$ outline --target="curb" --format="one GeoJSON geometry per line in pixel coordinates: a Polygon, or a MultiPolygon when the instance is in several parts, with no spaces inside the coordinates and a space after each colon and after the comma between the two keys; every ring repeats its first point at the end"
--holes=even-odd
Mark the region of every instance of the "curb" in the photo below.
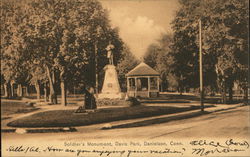
{"type": "Polygon", "coordinates": [[[77,132],[77,129],[75,128],[69,127],[71,128],[65,127],[67,128],[21,128],[1,129],[1,132],[8,133],[14,133],[14,132],[19,134],[30,133],[50,133],[65,132],[77,132]]]}

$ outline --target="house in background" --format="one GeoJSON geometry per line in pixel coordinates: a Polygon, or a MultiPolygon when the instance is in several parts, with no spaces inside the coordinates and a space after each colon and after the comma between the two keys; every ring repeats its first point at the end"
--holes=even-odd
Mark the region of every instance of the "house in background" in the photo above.
{"type": "Polygon", "coordinates": [[[127,82],[127,92],[128,96],[133,97],[158,97],[159,93],[159,86],[160,78],[160,74],[152,68],[143,62],[142,62],[129,72],[126,74],[127,82]]]}

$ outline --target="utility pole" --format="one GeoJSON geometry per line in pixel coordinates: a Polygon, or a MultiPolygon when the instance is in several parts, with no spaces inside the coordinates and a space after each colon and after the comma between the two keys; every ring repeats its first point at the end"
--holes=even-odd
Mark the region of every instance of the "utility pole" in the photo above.
{"type": "Polygon", "coordinates": [[[95,49],[94,47],[95,51],[95,82],[96,80],[95,84],[96,94],[97,96],[99,91],[98,90],[99,83],[98,85],[98,62],[97,57],[98,59],[97,53],[98,49],[97,51],[97,42],[95,42],[95,49]]]}
{"type": "Polygon", "coordinates": [[[98,44],[97,46],[98,42],[99,37],[100,39],[101,29],[103,29],[99,26],[98,25],[96,32],[97,37],[94,45],[95,57],[95,89],[96,95],[98,98],[99,89],[97,88],[99,88],[98,73],[98,44]]]}
{"type": "Polygon", "coordinates": [[[204,98],[203,83],[203,73],[202,69],[203,71],[202,62],[202,34],[201,29],[202,31],[201,26],[201,19],[199,19],[199,62],[200,78],[200,98],[201,110],[203,113],[204,109],[204,98]]]}

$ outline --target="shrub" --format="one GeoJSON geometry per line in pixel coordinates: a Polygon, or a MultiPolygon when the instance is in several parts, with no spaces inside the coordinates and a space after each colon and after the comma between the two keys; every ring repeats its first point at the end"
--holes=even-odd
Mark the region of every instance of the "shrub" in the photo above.
{"type": "Polygon", "coordinates": [[[138,101],[138,99],[133,97],[129,97],[127,100],[115,99],[97,99],[97,106],[135,106],[140,105],[140,101],[138,101]]]}
{"type": "Polygon", "coordinates": [[[130,97],[128,100],[130,103],[131,108],[133,106],[137,106],[141,104],[139,100],[138,102],[138,99],[134,97],[130,97]]]}
{"type": "Polygon", "coordinates": [[[111,106],[109,105],[114,106],[129,106],[129,102],[124,100],[116,99],[97,99],[97,106],[111,106]]]}

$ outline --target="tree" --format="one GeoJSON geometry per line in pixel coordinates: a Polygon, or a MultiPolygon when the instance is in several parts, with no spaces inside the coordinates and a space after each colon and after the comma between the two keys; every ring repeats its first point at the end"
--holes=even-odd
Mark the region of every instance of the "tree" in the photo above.
{"type": "Polygon", "coordinates": [[[144,56],[144,61],[149,65],[160,73],[161,83],[161,91],[166,90],[167,90],[168,87],[172,87],[172,83],[174,82],[168,79],[175,77],[172,74],[173,58],[171,54],[172,35],[170,34],[163,34],[159,40],[155,44],[151,44],[148,48],[147,51],[144,56]]]}
{"type": "Polygon", "coordinates": [[[232,88],[235,81],[240,80],[243,84],[248,79],[246,75],[240,78],[237,76],[239,72],[247,73],[246,67],[249,65],[247,59],[242,58],[247,58],[248,54],[248,50],[247,46],[248,36],[246,35],[248,31],[248,22],[249,18],[248,11],[248,1],[245,0],[241,1],[229,0],[231,1],[213,1],[213,7],[209,8],[209,11],[212,12],[212,16],[210,16],[210,20],[209,26],[206,31],[206,34],[208,34],[205,39],[210,42],[205,41],[208,53],[211,53],[211,49],[216,47],[219,43],[220,48],[217,48],[215,52],[217,53],[217,63],[215,64],[218,84],[222,92],[222,101],[226,102],[225,96],[228,91],[229,97],[229,102],[232,102],[233,94],[232,88]]]}
{"type": "Polygon", "coordinates": [[[38,100],[41,99],[41,89],[43,85],[44,87],[44,99],[46,103],[47,101],[47,94],[48,94],[46,86],[48,81],[47,76],[45,70],[46,69],[42,66],[37,65],[34,63],[32,64],[30,64],[29,69],[30,69],[29,72],[29,78],[30,78],[29,80],[30,84],[35,86],[37,95],[37,98],[38,100]]]}
{"type": "MultiPolygon", "coordinates": [[[[56,64],[60,73],[60,78],[62,98],[62,104],[66,105],[65,100],[66,102],[65,87],[66,87],[65,82],[72,82],[72,77],[76,73],[82,73],[83,69],[87,69],[88,73],[83,75],[88,75],[91,77],[86,79],[88,81],[92,83],[92,80],[97,87],[99,82],[98,78],[99,72],[105,65],[105,49],[109,42],[115,45],[115,54],[114,56],[115,60],[119,60],[120,53],[122,48],[122,42],[118,35],[117,29],[112,29],[109,23],[107,11],[103,9],[100,3],[96,1],[90,1],[78,2],[80,3],[65,1],[66,5],[62,6],[67,6],[66,11],[64,16],[63,14],[64,19],[60,22],[63,33],[61,41],[60,50],[59,56],[56,64]],[[85,66],[88,64],[90,66],[85,66]],[[100,61],[104,60],[104,62],[100,61]]],[[[98,93],[98,86],[96,90],[98,93]]]]}
{"type": "MultiPolygon", "coordinates": [[[[14,97],[14,86],[13,88],[14,83],[19,84],[19,90],[21,85],[27,83],[27,70],[25,61],[26,59],[25,53],[26,45],[23,39],[23,35],[26,33],[23,29],[23,21],[25,17],[23,10],[21,10],[22,5],[18,2],[12,1],[8,2],[4,0],[1,6],[2,13],[1,20],[2,24],[1,25],[1,73],[3,77],[5,88],[5,92],[7,97],[14,97]]],[[[22,92],[19,92],[20,96],[22,96],[22,92]]]]}
{"type": "Polygon", "coordinates": [[[147,49],[146,54],[145,52],[144,59],[145,63],[147,63],[149,65],[153,68],[155,68],[157,64],[157,62],[156,58],[159,57],[157,56],[163,52],[161,52],[162,50],[159,44],[151,44],[147,49]]]}
{"type": "Polygon", "coordinates": [[[173,43],[172,48],[172,52],[171,52],[174,59],[173,71],[175,76],[177,77],[177,81],[178,81],[180,91],[181,93],[184,88],[188,88],[192,87],[194,88],[198,87],[198,52],[197,39],[196,37],[198,33],[197,28],[198,28],[195,22],[195,16],[192,9],[197,8],[198,2],[197,2],[193,0],[189,1],[179,1],[181,5],[181,8],[179,9],[173,22],[172,21],[172,25],[174,32],[173,43]]]}
{"type": "Polygon", "coordinates": [[[96,73],[106,65],[106,56],[105,49],[110,41],[115,47],[114,52],[115,65],[120,58],[123,42],[119,37],[117,28],[111,28],[108,18],[108,12],[102,8],[101,3],[95,0],[88,0],[84,1],[76,0],[71,1],[63,0],[53,0],[49,1],[43,0],[29,0],[15,5],[6,1],[3,5],[4,13],[3,20],[4,24],[2,29],[4,42],[1,45],[1,54],[4,65],[2,69],[3,73],[3,79],[6,83],[13,81],[18,83],[29,82],[35,86],[37,91],[37,98],[41,98],[40,89],[42,86],[46,89],[44,93],[47,93],[47,81],[49,85],[49,99],[52,104],[57,104],[57,94],[60,84],[61,93],[62,97],[61,104],[66,106],[66,92],[69,84],[76,85],[80,83],[88,84],[90,82],[98,81],[96,73]]]}
{"type": "MultiPolygon", "coordinates": [[[[198,83],[197,77],[198,71],[198,41],[197,22],[200,18],[202,22],[203,39],[204,71],[203,69],[205,86],[210,86],[214,88],[215,82],[218,82],[218,86],[221,92],[223,103],[225,100],[226,92],[229,92],[229,101],[232,101],[233,94],[232,91],[233,83],[238,79],[236,75],[241,68],[246,66],[246,62],[241,59],[247,56],[247,42],[248,38],[246,34],[248,27],[248,1],[244,0],[240,1],[232,0],[203,0],[205,1],[192,0],[188,1],[180,0],[181,7],[176,16],[173,22],[174,36],[173,52],[176,63],[175,72],[181,72],[176,76],[183,75],[185,80],[184,83],[191,83],[192,87],[197,87],[198,83]]],[[[183,85],[187,87],[187,84],[183,85]]]]}
{"type": "MultiPolygon", "coordinates": [[[[128,46],[124,44],[124,48],[122,52],[121,58],[117,66],[118,76],[119,81],[122,82],[122,85],[125,85],[123,84],[125,82],[126,84],[126,77],[125,77],[127,73],[131,70],[137,65],[139,64],[139,60],[136,58],[135,57],[130,50],[128,46]]],[[[125,89],[126,87],[127,86],[122,86],[122,89],[125,89]]]]}

